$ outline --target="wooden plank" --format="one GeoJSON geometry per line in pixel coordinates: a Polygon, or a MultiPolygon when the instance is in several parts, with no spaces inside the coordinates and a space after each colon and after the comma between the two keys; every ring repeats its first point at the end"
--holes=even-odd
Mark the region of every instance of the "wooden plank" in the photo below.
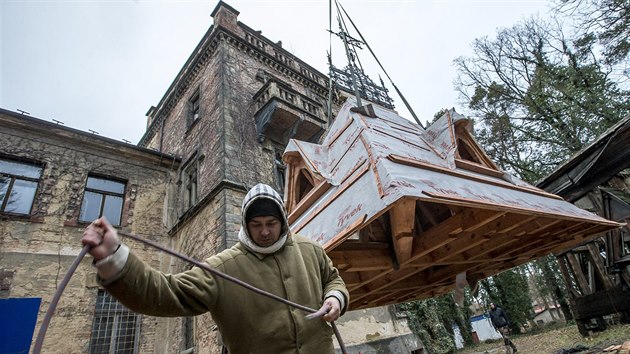
{"type": "MultiPolygon", "coordinates": [[[[465,235],[467,236],[459,237],[454,241],[436,250],[426,257],[430,257],[432,262],[439,262],[446,259],[459,252],[475,247],[480,244],[488,241],[483,232],[479,232],[479,230],[476,232],[465,235]]],[[[387,279],[376,283],[371,284],[370,291],[377,291],[383,289],[387,289],[400,282],[419,273],[423,268],[408,268],[397,272],[387,279]]],[[[357,302],[367,295],[362,296],[356,296],[357,302]]]]}
{"type": "Polygon", "coordinates": [[[327,252],[334,250],[337,246],[346,241],[346,238],[358,231],[358,230],[364,223],[367,217],[367,214],[365,214],[353,222],[340,232],[322,246],[327,252]]]}
{"type": "Polygon", "coordinates": [[[363,250],[374,249],[386,249],[389,247],[387,243],[381,242],[375,242],[355,240],[346,240],[346,241],[334,249],[331,253],[339,251],[363,250]]]}
{"type": "Polygon", "coordinates": [[[462,227],[463,231],[469,232],[474,231],[503,216],[507,213],[505,212],[499,212],[492,210],[466,208],[463,212],[462,223],[462,227]]]}
{"type": "MultiPolygon", "coordinates": [[[[508,234],[501,234],[491,238],[491,240],[496,240],[496,242],[489,242],[485,243],[479,247],[472,249],[467,255],[468,261],[478,261],[477,266],[464,263],[453,262],[450,266],[437,271],[431,271],[428,273],[425,282],[432,283],[445,279],[451,279],[454,284],[456,274],[466,271],[468,273],[480,270],[489,269],[497,269],[497,265],[501,265],[500,269],[508,269],[504,264],[508,263],[509,258],[502,259],[500,264],[497,260],[497,257],[492,255],[494,250],[498,248],[511,247],[511,244],[523,241],[508,234]],[[485,262],[479,262],[485,257],[491,261],[485,262]]],[[[459,259],[459,257],[451,257],[444,261],[448,262],[454,259],[459,259]]],[[[492,273],[496,273],[494,270],[492,273]]]]}
{"type": "Polygon", "coordinates": [[[496,170],[488,168],[479,164],[464,160],[463,159],[455,158],[455,164],[457,168],[463,169],[490,176],[498,178],[503,178],[503,172],[496,170]]]}
{"type": "MultiPolygon", "coordinates": [[[[573,282],[571,278],[567,267],[566,260],[567,254],[564,254],[560,256],[555,257],[560,267],[560,270],[564,278],[565,284],[568,284],[570,288],[570,290],[574,290],[570,285],[574,283],[573,282]]],[[[569,291],[569,293],[571,300],[575,300],[575,293],[571,291],[569,291]]]]}
{"type": "Polygon", "coordinates": [[[604,268],[602,257],[596,249],[596,246],[594,242],[586,244],[586,247],[590,256],[591,261],[597,274],[605,289],[609,289],[615,286],[611,281],[612,280],[608,277],[604,268]]]}
{"type": "MultiPolygon", "coordinates": [[[[466,258],[461,254],[454,258],[449,258],[445,260],[437,262],[429,261],[423,262],[419,260],[414,262],[413,264],[419,267],[428,266],[442,266],[447,265],[466,264],[475,265],[477,264],[493,262],[501,262],[508,261],[512,259],[512,257],[496,258],[495,257],[475,259],[461,259],[458,257],[466,258]]],[[[470,251],[475,253],[476,248],[470,251]]],[[[483,245],[489,244],[488,242],[483,245]]]]}
{"type": "Polygon", "coordinates": [[[582,320],[600,316],[628,311],[630,311],[630,290],[625,290],[620,286],[596,292],[576,299],[575,318],[582,320]]]}
{"type": "Polygon", "coordinates": [[[572,272],[576,279],[579,287],[580,292],[585,295],[593,293],[592,292],[585,276],[583,273],[575,254],[573,253],[569,253],[565,256],[568,262],[571,267],[572,272]]]}
{"type": "MultiPolygon", "coordinates": [[[[471,154],[477,159],[479,164],[484,164],[489,169],[499,172],[498,168],[481,147],[474,138],[471,132],[466,128],[467,124],[463,121],[459,121],[455,126],[456,138],[462,141],[469,153],[473,153],[471,154]]],[[[458,144],[458,151],[459,149],[459,141],[458,144]]]]}
{"type": "Polygon", "coordinates": [[[520,253],[525,249],[529,250],[538,248],[540,244],[543,244],[548,241],[543,237],[536,235],[539,233],[554,227],[562,230],[563,225],[559,225],[562,221],[549,219],[545,219],[526,224],[521,228],[515,231],[515,233],[520,241],[517,245],[505,245],[504,247],[498,248],[491,253],[491,256],[498,257],[513,256],[520,253]]]}
{"type": "Polygon", "coordinates": [[[293,223],[297,218],[297,217],[301,215],[318,199],[331,187],[331,184],[325,180],[320,183],[314,188],[295,206],[289,211],[290,213],[288,217],[289,224],[293,223]]]}
{"type": "MultiPolygon", "coordinates": [[[[440,247],[433,250],[421,258],[420,262],[425,264],[424,266],[416,269],[406,269],[396,272],[392,277],[369,284],[371,291],[377,291],[391,286],[428,268],[428,264],[443,261],[463,252],[473,248],[488,241],[487,234],[506,228],[510,228],[512,223],[518,220],[522,220],[522,216],[517,214],[511,214],[507,216],[501,213],[492,216],[493,222],[483,222],[471,224],[470,228],[475,229],[475,232],[463,232],[457,236],[455,240],[440,247]]],[[[355,300],[359,301],[370,294],[354,296],[355,300]]],[[[410,265],[417,265],[415,260],[410,263],[410,265]]],[[[452,222],[451,229],[457,226],[452,222]]],[[[464,217],[464,213],[457,214],[464,217]]],[[[451,218],[453,221],[461,219],[455,219],[451,218]]],[[[442,234],[443,239],[446,236],[442,234]]]]}
{"type": "Polygon", "coordinates": [[[509,262],[510,257],[504,257],[500,262],[504,264],[499,264],[497,258],[499,254],[504,254],[506,250],[514,249],[512,243],[517,242],[523,243],[523,239],[514,238],[510,235],[497,235],[497,243],[485,243],[481,246],[471,250],[469,256],[465,258],[470,261],[478,259],[490,253],[491,259],[487,262],[480,262],[475,266],[467,265],[462,261],[459,265],[457,261],[462,259],[461,255],[449,258],[446,262],[451,261],[455,261],[451,264],[458,264],[458,266],[447,268],[432,273],[432,275],[425,280],[429,283],[434,283],[447,278],[454,278],[456,274],[462,271],[483,271],[490,274],[495,274],[500,271],[509,267],[509,265],[518,265],[523,263],[523,261],[519,261],[509,262]],[[504,250],[499,252],[491,252],[499,248],[504,250]],[[506,240],[511,243],[506,244],[506,240]]]}
{"type": "Polygon", "coordinates": [[[505,253],[515,249],[514,244],[516,243],[523,244],[523,238],[515,237],[514,234],[523,234],[528,232],[532,229],[540,228],[540,224],[528,222],[529,218],[524,218],[519,214],[509,214],[497,220],[493,225],[498,232],[496,235],[490,236],[490,242],[484,244],[477,248],[470,251],[463,252],[461,256],[449,258],[451,260],[473,260],[488,255],[492,258],[505,258],[505,253]],[[514,229],[513,224],[518,224],[523,226],[522,228],[514,229]],[[503,231],[508,230],[508,232],[503,231]]]}
{"type": "MultiPolygon", "coordinates": [[[[454,238],[448,237],[452,231],[460,227],[462,215],[461,214],[457,214],[445,220],[438,225],[425,231],[422,235],[413,239],[412,257],[400,266],[403,266],[410,263],[414,260],[419,258],[445,245],[454,240],[454,238]]],[[[371,279],[366,279],[360,286],[366,285],[369,283],[378,281],[382,277],[386,276],[390,272],[384,272],[371,279]]],[[[348,288],[349,291],[355,290],[356,288],[348,288]]],[[[378,286],[380,286],[381,281],[378,286]]]]}
{"type": "Polygon", "coordinates": [[[369,170],[369,164],[363,163],[357,173],[350,179],[345,181],[332,196],[310,213],[307,218],[301,221],[299,225],[295,225],[292,229],[293,232],[297,233],[307,224],[340,196],[369,170]]]}
{"type": "MultiPolygon", "coordinates": [[[[432,226],[436,226],[438,223],[435,218],[432,211],[428,208],[427,207],[424,202],[417,202],[417,207],[420,211],[420,213],[417,213],[417,216],[421,214],[421,215],[427,219],[432,226]]],[[[419,221],[418,224],[420,224],[419,221]]]]}
{"type": "Polygon", "coordinates": [[[387,249],[372,249],[370,250],[353,250],[329,252],[329,257],[340,271],[349,272],[353,272],[377,270],[388,270],[393,266],[387,249]]]}
{"type": "Polygon", "coordinates": [[[340,271],[340,274],[346,286],[353,284],[357,284],[360,283],[361,279],[361,273],[359,272],[346,272],[340,271]]]}
{"type": "MultiPolygon", "coordinates": [[[[564,236],[559,235],[551,239],[546,237],[538,237],[540,236],[526,238],[522,238],[520,243],[507,252],[500,253],[502,256],[519,258],[528,258],[533,255],[545,255],[553,252],[551,250],[557,249],[569,244],[576,244],[575,237],[571,237],[568,239],[564,236]]],[[[499,254],[498,251],[493,254],[499,254]]]]}
{"type": "Polygon", "coordinates": [[[394,206],[390,211],[390,220],[392,235],[392,241],[397,261],[400,264],[408,260],[412,255],[413,239],[415,220],[415,210],[416,203],[415,199],[404,198],[396,202],[394,206]]]}

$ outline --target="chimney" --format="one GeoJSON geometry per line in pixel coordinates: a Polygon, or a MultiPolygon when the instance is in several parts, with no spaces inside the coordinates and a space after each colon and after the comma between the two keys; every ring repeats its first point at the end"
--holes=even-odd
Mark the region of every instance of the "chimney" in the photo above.
{"type": "Polygon", "coordinates": [[[214,26],[220,26],[225,28],[234,33],[238,33],[237,18],[240,12],[236,10],[229,5],[222,1],[219,1],[217,5],[213,11],[212,10],[211,16],[213,19],[214,26]]]}

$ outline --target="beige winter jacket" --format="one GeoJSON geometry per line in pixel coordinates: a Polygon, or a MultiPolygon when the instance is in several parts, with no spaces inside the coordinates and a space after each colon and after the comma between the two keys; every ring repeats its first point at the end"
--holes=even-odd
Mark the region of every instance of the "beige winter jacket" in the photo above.
{"type": "MultiPolygon", "coordinates": [[[[159,316],[191,316],[210,311],[220,330],[224,343],[232,353],[333,353],[332,331],[328,323],[320,319],[306,320],[304,312],[259,295],[225,280],[214,277],[197,267],[180,274],[166,275],[152,269],[131,253],[120,275],[106,286],[107,291],[132,310],[143,314],[159,316]]],[[[206,260],[210,266],[262,289],[295,302],[318,310],[323,303],[323,295],[332,290],[341,291],[348,299],[348,293],[341,278],[322,248],[303,237],[294,235],[288,238],[284,248],[274,254],[263,256],[247,250],[239,244],[206,260]]]]}

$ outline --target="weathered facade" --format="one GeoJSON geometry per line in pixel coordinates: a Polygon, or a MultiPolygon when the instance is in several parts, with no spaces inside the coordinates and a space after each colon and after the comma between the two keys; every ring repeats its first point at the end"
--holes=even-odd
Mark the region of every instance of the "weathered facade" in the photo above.
{"type": "MultiPolygon", "coordinates": [[[[282,48],[281,42],[274,43],[260,33],[237,21],[238,11],[220,1],[212,13],[214,23],[186,63],[159,104],[148,111],[148,130],[139,144],[182,157],[179,200],[174,202],[177,218],[169,232],[175,244],[180,245],[183,252],[197,259],[202,259],[235,243],[240,223],[240,205],[246,191],[259,182],[274,186],[281,191],[285,188],[283,153],[290,138],[316,143],[330,125],[327,110],[328,78],[282,48]],[[201,248],[199,242],[200,232],[204,241],[201,248]]],[[[388,324],[398,323],[391,331],[382,331],[377,334],[352,330],[361,334],[350,345],[358,345],[384,338],[391,340],[402,336],[415,337],[400,319],[390,318],[388,324]]],[[[201,338],[212,324],[210,318],[203,317],[195,319],[195,338],[201,338]]],[[[206,348],[205,342],[196,341],[195,347],[206,348]]],[[[373,316],[359,316],[369,323],[373,316]]],[[[420,348],[419,340],[414,339],[416,346],[412,350],[420,348]]],[[[373,347],[378,348],[384,344],[373,343],[373,347]]]]}
{"type": "MultiPolygon", "coordinates": [[[[256,31],[237,21],[238,11],[220,1],[211,15],[214,21],[158,104],[147,112],[147,130],[137,147],[7,111],[0,111],[0,161],[13,172],[1,186],[11,188],[16,180],[32,184],[32,208],[19,204],[11,206],[9,200],[28,200],[21,194],[3,196],[1,236],[1,296],[5,298],[37,297],[42,299],[39,323],[61,277],[80,249],[79,238],[91,217],[114,214],[120,217],[117,227],[167,246],[196,259],[202,259],[235,244],[240,223],[240,203],[248,188],[261,181],[282,190],[285,186],[282,154],[290,138],[316,143],[329,126],[327,111],[328,78],[256,31]],[[36,178],[22,175],[22,167],[41,172],[36,178]]],[[[124,312],[114,300],[106,296],[95,282],[94,269],[87,258],[75,274],[62,298],[44,343],[44,352],[58,353],[107,352],[113,348],[119,352],[158,353],[217,353],[221,352],[220,335],[208,314],[191,318],[156,318],[124,312]]],[[[408,352],[422,348],[420,341],[388,307],[349,314],[338,324],[350,350],[408,352]]],[[[127,240],[135,253],[163,271],[173,273],[187,269],[190,265],[127,240]]]]}
{"type": "MultiPolygon", "coordinates": [[[[160,243],[169,243],[164,221],[180,159],[164,154],[64,127],[0,109],[0,165],[2,169],[0,228],[0,268],[2,276],[2,298],[42,298],[40,314],[44,313],[64,273],[79,252],[81,235],[88,222],[90,207],[84,198],[88,189],[94,194],[107,195],[123,203],[113,202],[107,205],[113,218],[120,216],[119,227],[160,243]],[[121,193],[116,193],[91,187],[90,179],[122,186],[121,193]]],[[[95,269],[90,266],[91,260],[85,259],[74,276],[62,299],[50,327],[46,342],[46,352],[67,353],[87,352],[92,334],[99,288],[95,280],[95,269]]],[[[133,320],[141,323],[143,334],[136,344],[141,352],[154,346],[153,338],[157,328],[155,318],[141,317],[133,320]]],[[[135,244],[134,249],[157,268],[168,269],[170,260],[160,254],[135,244]]]]}

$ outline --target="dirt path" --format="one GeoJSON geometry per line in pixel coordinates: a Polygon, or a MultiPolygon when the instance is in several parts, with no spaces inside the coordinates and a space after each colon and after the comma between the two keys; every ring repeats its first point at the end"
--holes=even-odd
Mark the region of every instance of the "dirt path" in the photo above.
{"type": "MultiPolygon", "coordinates": [[[[630,340],[630,325],[620,325],[618,326],[610,327],[607,331],[593,334],[588,338],[583,338],[579,333],[576,326],[569,326],[540,333],[529,335],[521,335],[513,337],[513,341],[517,347],[519,354],[559,354],[566,350],[580,346],[589,348],[575,353],[588,354],[605,353],[602,351],[612,345],[621,344],[630,340]]],[[[457,352],[459,354],[501,354],[505,353],[502,341],[493,343],[482,344],[469,348],[465,348],[457,352]]],[[[618,354],[615,350],[605,354],[618,354]]]]}

